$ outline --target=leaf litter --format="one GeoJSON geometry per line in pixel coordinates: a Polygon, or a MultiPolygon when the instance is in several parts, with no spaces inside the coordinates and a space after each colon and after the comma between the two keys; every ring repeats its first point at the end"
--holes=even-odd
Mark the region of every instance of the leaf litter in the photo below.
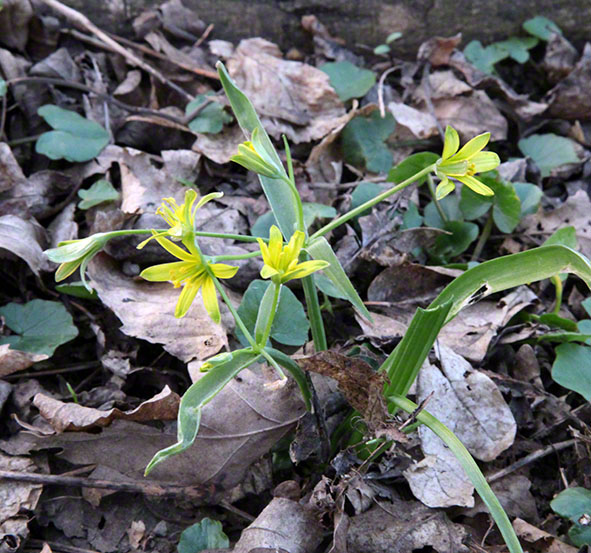
{"type": "MultiPolygon", "coordinates": [[[[0,12],[0,89],[3,105],[0,133],[0,250],[3,260],[2,306],[40,298],[64,302],[79,332],[51,356],[0,345],[0,376],[11,385],[0,395],[5,421],[0,449],[1,470],[22,475],[23,481],[0,481],[4,493],[0,540],[23,546],[31,535],[59,545],[102,551],[174,550],[189,517],[220,519],[237,552],[271,548],[293,552],[326,550],[360,551],[463,550],[487,537],[478,517],[484,511],[454,457],[424,428],[409,437],[401,432],[402,419],[389,417],[380,394],[385,380],[373,371],[403,334],[416,307],[425,307],[461,268],[434,268],[433,245],[448,230],[422,225],[430,199],[423,189],[379,205],[332,239],[348,273],[368,298],[374,324],[349,312],[337,298],[326,312],[332,351],[307,358],[308,344],[297,355],[304,370],[314,373],[320,410],[311,417],[318,452],[327,451],[322,426],[341,421],[351,406],[374,436],[388,436],[394,444],[380,459],[363,462],[345,442],[340,454],[317,465],[289,461],[289,440],[308,417],[293,383],[275,390],[264,366],[243,372],[203,410],[202,429],[193,448],[143,479],[143,469],[153,453],[175,441],[178,397],[199,374],[201,362],[235,343],[232,317],[222,311],[222,325],[213,325],[198,300],[181,323],[172,316],[179,290],[137,279],[142,266],[168,260],[155,248],[115,241],[90,266],[89,275],[99,299],[80,299],[54,291],[44,248],[95,232],[157,226],[153,214],[163,197],[183,198],[186,185],[227,194],[198,214],[199,231],[247,233],[266,209],[259,185],[228,162],[244,138],[218,91],[215,60],[225,59],[230,73],[254,103],[269,134],[278,141],[283,133],[292,142],[296,179],[305,201],[345,209],[357,187],[367,182],[386,188],[388,170],[409,153],[440,149],[440,133],[447,123],[455,126],[464,140],[488,130],[503,159],[517,158],[501,172],[519,194],[523,213],[514,232],[493,233],[483,248],[472,243],[445,262],[476,262],[533,247],[564,226],[573,226],[579,251],[590,256],[588,178],[591,108],[588,101],[590,46],[579,51],[560,33],[547,33],[522,66],[509,58],[494,63],[490,75],[473,66],[461,36],[433,38],[422,45],[415,60],[397,58],[397,42],[390,43],[390,60],[349,48],[314,16],[303,16],[302,25],[311,35],[311,52],[284,52],[261,36],[225,43],[180,0],[169,0],[135,18],[135,39],[115,55],[91,26],[82,25],[90,35],[71,30],[65,45],[58,48],[55,19],[27,0],[9,0],[0,12]],[[62,155],[57,143],[35,150],[26,137],[51,132],[38,108],[57,105],[55,128],[77,141],[80,120],[62,111],[84,115],[94,134],[96,151],[62,155]],[[185,500],[155,498],[155,488],[121,492],[115,484],[185,486],[185,500]],[[83,474],[75,487],[32,476],[83,474]],[[294,482],[290,498],[270,495],[273,484],[294,482]],[[191,117],[195,98],[212,100],[211,108],[191,117]],[[110,183],[107,203],[92,195],[102,181],[110,183]],[[524,197],[525,184],[540,191],[535,197],[524,197]],[[106,482],[105,489],[92,488],[92,479],[106,482]],[[138,492],[149,502],[138,507],[138,492]]],[[[573,442],[555,458],[540,457],[492,484],[522,539],[535,550],[570,551],[565,527],[547,505],[563,485],[590,487],[589,411],[583,402],[551,379],[553,347],[536,339],[547,327],[528,316],[550,311],[553,299],[550,287],[540,283],[470,305],[442,330],[434,355],[423,367],[413,394],[456,432],[489,474],[558,440],[573,442]]],[[[248,258],[228,292],[237,307],[261,263],[248,258]]],[[[561,315],[572,322],[585,318],[575,283],[569,278],[561,315]]],[[[203,240],[209,255],[254,252],[250,245],[203,240]]],[[[15,344],[15,331],[2,320],[2,336],[15,344]]]]}

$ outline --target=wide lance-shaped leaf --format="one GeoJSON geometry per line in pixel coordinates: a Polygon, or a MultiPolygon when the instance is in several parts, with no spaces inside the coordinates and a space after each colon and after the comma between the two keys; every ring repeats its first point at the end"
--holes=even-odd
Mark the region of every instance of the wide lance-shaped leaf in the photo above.
{"type": "Polygon", "coordinates": [[[202,407],[215,397],[217,393],[241,371],[255,362],[261,355],[249,349],[243,349],[219,356],[219,360],[206,374],[188,388],[181,400],[178,414],[177,443],[157,452],[144,470],[146,475],[157,465],[173,455],[179,454],[189,448],[195,440],[199,429],[202,407]]]}
{"type": "Polygon", "coordinates": [[[555,382],[568,389],[576,392],[582,395],[587,401],[591,401],[591,350],[588,346],[570,343],[566,343],[556,347],[556,358],[552,367],[552,377],[555,382]]]}
{"type": "Polygon", "coordinates": [[[98,156],[101,151],[106,147],[110,139],[109,133],[99,124],[83,117],[75,112],[63,109],[57,106],[49,104],[39,108],[38,113],[54,130],[43,133],[36,142],[36,151],[54,160],[63,159],[72,162],[81,162],[88,161],[98,156]]]}
{"type": "Polygon", "coordinates": [[[566,246],[554,245],[541,247],[488,261],[468,270],[449,284],[429,306],[426,310],[418,309],[410,324],[407,333],[382,366],[389,376],[390,384],[387,389],[388,393],[405,395],[408,391],[442,327],[454,317],[464,306],[474,303],[488,295],[514,287],[551,277],[562,272],[574,273],[581,278],[591,287],[591,264],[584,256],[566,246]]]}
{"type": "MultiPolygon", "coordinates": [[[[237,120],[241,128],[249,139],[255,129],[259,129],[258,136],[269,158],[277,168],[284,172],[282,163],[258,117],[253,105],[247,97],[236,85],[227,72],[223,64],[218,62],[217,67],[221,82],[237,120]]],[[[289,239],[297,227],[297,206],[291,190],[287,183],[280,179],[273,179],[259,175],[259,179],[266,197],[276,218],[277,223],[285,238],[289,239]]]]}
{"type": "Polygon", "coordinates": [[[9,303],[0,309],[0,316],[4,318],[5,324],[18,335],[0,337],[0,344],[10,344],[11,349],[38,354],[52,355],[57,347],[75,338],[78,334],[78,329],[73,323],[73,319],[62,304],[57,302],[35,299],[25,304],[9,303]]]}
{"type": "Polygon", "coordinates": [[[330,245],[324,237],[319,237],[314,240],[304,248],[314,260],[322,260],[326,261],[330,264],[327,268],[323,269],[324,273],[335,286],[358,311],[366,318],[371,321],[371,316],[345,272],[330,245]]]}

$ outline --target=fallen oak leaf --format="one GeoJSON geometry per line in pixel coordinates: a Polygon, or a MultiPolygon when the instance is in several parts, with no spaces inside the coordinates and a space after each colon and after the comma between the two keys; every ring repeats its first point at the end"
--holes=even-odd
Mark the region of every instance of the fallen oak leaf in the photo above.
{"type": "Polygon", "coordinates": [[[58,433],[69,431],[78,431],[109,426],[114,419],[122,419],[141,422],[156,420],[172,420],[176,418],[180,401],[180,396],[172,391],[166,386],[161,392],[152,398],[143,402],[135,409],[128,411],[122,411],[116,408],[105,411],[80,405],[75,403],[66,403],[55,399],[41,393],[36,394],[32,403],[38,408],[42,417],[47,420],[58,433]]]}

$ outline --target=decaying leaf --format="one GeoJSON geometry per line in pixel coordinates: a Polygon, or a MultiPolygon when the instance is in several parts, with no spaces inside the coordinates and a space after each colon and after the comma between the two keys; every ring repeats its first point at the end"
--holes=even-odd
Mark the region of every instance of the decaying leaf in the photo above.
{"type": "Polygon", "coordinates": [[[10,48],[14,48],[23,51],[27,43],[29,35],[29,23],[33,16],[33,9],[29,0],[4,0],[2,4],[2,10],[0,10],[0,42],[6,45],[10,48]]]}
{"type": "MultiPolygon", "coordinates": [[[[53,264],[47,259],[43,253],[45,242],[45,230],[33,220],[28,221],[14,215],[5,215],[0,218],[0,250],[5,250],[23,259],[28,265],[35,275],[39,276],[40,271],[45,270],[50,270],[53,264]]],[[[4,257],[6,252],[0,252],[0,257],[4,257]]]]}
{"type": "Polygon", "coordinates": [[[411,132],[414,137],[421,139],[429,138],[438,134],[437,121],[433,115],[426,113],[420,111],[403,103],[392,102],[388,104],[388,108],[396,120],[397,124],[406,128],[411,132]]]}
{"type": "Polygon", "coordinates": [[[26,369],[34,364],[34,363],[48,359],[50,356],[43,354],[36,354],[12,350],[10,348],[10,344],[2,344],[0,347],[0,378],[26,369]]]}
{"type": "Polygon", "coordinates": [[[37,394],[33,400],[34,405],[39,409],[40,413],[52,426],[59,433],[69,431],[75,431],[86,430],[108,426],[116,419],[121,419],[140,422],[153,421],[173,420],[176,418],[180,401],[180,396],[172,391],[166,386],[161,392],[152,398],[145,401],[136,408],[129,411],[122,411],[116,408],[105,411],[80,405],[76,403],[65,403],[43,394],[37,394]]]}
{"type": "MultiPolygon", "coordinates": [[[[42,485],[23,482],[17,482],[3,479],[0,483],[0,523],[3,523],[18,514],[21,509],[24,511],[34,511],[42,491],[42,485]]],[[[21,456],[10,456],[0,453],[0,470],[19,472],[38,472],[38,468],[30,458],[21,456]]]]}
{"type": "Polygon", "coordinates": [[[315,67],[300,62],[283,60],[281,52],[277,46],[261,38],[242,40],[227,63],[228,71],[241,89],[251,100],[260,116],[267,131],[278,139],[283,132],[290,141],[297,143],[320,139],[342,123],[341,117],[345,114],[344,106],[329,83],[329,76],[315,67]]]}
{"type": "Polygon", "coordinates": [[[513,521],[513,527],[517,535],[523,540],[529,544],[537,551],[545,553],[577,553],[578,548],[567,544],[551,534],[540,529],[524,520],[518,518],[513,521]]]}
{"type": "Polygon", "coordinates": [[[26,178],[20,166],[14,156],[10,147],[5,143],[0,143],[0,192],[5,192],[10,190],[14,187],[26,183],[26,178]]]}
{"type": "Polygon", "coordinates": [[[167,283],[151,283],[142,280],[136,281],[123,275],[118,269],[115,263],[105,255],[99,255],[90,263],[89,270],[93,285],[103,303],[113,310],[123,323],[121,330],[128,335],[144,339],[150,342],[163,344],[165,350],[186,362],[195,359],[204,359],[217,353],[227,342],[226,333],[222,325],[215,325],[207,313],[199,296],[195,301],[184,318],[178,319],[174,317],[175,306],[178,300],[179,290],[167,283]]]}

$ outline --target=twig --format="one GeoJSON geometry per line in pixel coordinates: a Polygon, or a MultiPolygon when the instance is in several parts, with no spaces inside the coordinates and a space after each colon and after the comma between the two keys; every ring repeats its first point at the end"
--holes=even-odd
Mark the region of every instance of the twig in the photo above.
{"type": "Polygon", "coordinates": [[[210,487],[169,485],[145,482],[119,482],[81,477],[40,474],[36,473],[0,470],[0,480],[20,481],[43,485],[58,485],[89,488],[104,489],[136,493],[140,493],[147,496],[194,499],[204,499],[210,497],[215,490],[210,487]]]}
{"type": "MultiPolygon", "coordinates": [[[[214,28],[214,24],[212,23],[207,26],[207,27],[199,39],[195,42],[194,46],[197,48],[206,40],[211,32],[214,28]]],[[[219,79],[219,74],[215,76],[219,79]]]]}
{"type": "Polygon", "coordinates": [[[378,104],[381,118],[385,118],[385,107],[384,103],[383,96],[384,83],[387,76],[391,73],[401,67],[397,65],[390,68],[383,73],[380,78],[378,84],[378,104]]]}
{"type": "Polygon", "coordinates": [[[26,541],[26,545],[34,548],[38,548],[42,550],[45,544],[46,544],[50,547],[52,551],[60,551],[64,553],[98,553],[97,551],[68,545],[57,542],[51,541],[42,540],[34,539],[30,539],[26,541]]]}
{"type": "Polygon", "coordinates": [[[38,371],[17,373],[3,376],[3,380],[12,380],[26,378],[36,378],[40,376],[46,376],[69,373],[94,369],[101,366],[100,362],[96,361],[91,361],[93,362],[83,363],[69,367],[57,369],[51,369],[38,371]]]}
{"type": "Polygon", "coordinates": [[[139,67],[155,77],[158,81],[172,89],[181,95],[188,101],[192,101],[192,96],[180,87],[168,79],[163,74],[123,47],[95,25],[86,17],[79,12],[63,4],[57,0],[42,0],[42,2],[60,13],[75,25],[83,28],[96,36],[116,52],[121,55],[130,63],[139,67]]]}
{"type": "Polygon", "coordinates": [[[576,439],[572,439],[554,444],[551,444],[526,456],[505,468],[486,478],[488,482],[491,483],[498,480],[523,467],[551,453],[570,447],[576,443],[576,439]]]}
{"type": "Polygon", "coordinates": [[[0,119],[0,139],[1,141],[4,134],[4,131],[6,119],[7,107],[7,90],[6,92],[2,97],[2,103],[0,119]]]}

